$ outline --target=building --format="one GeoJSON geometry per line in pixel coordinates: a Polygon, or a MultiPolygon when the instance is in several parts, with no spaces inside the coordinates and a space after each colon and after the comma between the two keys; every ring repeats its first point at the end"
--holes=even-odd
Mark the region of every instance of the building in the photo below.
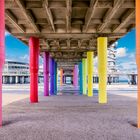
{"type": "Polygon", "coordinates": [[[117,74],[118,72],[116,65],[116,49],[115,51],[114,47],[110,47],[109,49],[108,47],[108,82],[109,84],[114,83],[120,82],[119,81],[119,75],[117,74]]]}
{"type": "MultiPolygon", "coordinates": [[[[116,65],[116,51],[114,45],[116,45],[116,43],[113,44],[113,45],[108,48],[107,53],[107,73],[108,77],[107,75],[108,84],[115,83],[119,82],[119,78],[118,71],[116,65]]],[[[96,69],[94,71],[93,81],[94,83],[98,83],[99,82],[98,71],[98,67],[95,63],[96,67],[96,69]]]]}
{"type": "MultiPolygon", "coordinates": [[[[3,71],[2,78],[2,83],[5,84],[20,84],[29,83],[30,81],[29,65],[28,63],[23,62],[19,62],[10,60],[6,60],[3,71]]],[[[39,82],[42,82],[43,76],[43,70],[41,67],[39,70],[39,82]]]]}

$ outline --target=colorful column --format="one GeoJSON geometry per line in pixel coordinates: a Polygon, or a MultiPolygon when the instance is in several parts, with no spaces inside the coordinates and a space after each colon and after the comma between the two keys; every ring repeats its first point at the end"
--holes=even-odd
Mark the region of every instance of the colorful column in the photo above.
{"type": "Polygon", "coordinates": [[[137,98],[138,98],[137,101],[137,125],[139,129],[140,127],[140,17],[139,19],[140,11],[140,0],[136,0],[136,58],[137,66],[138,80],[138,84],[137,91],[138,89],[137,95],[138,93],[137,98]]]}
{"type": "Polygon", "coordinates": [[[44,96],[49,96],[49,52],[44,52],[44,66],[43,64],[44,68],[44,96]]]}
{"type": "Polygon", "coordinates": [[[74,71],[73,75],[74,77],[73,78],[73,82],[75,87],[78,87],[78,65],[75,65],[74,67],[74,71]]]}
{"type": "Polygon", "coordinates": [[[0,126],[2,126],[2,71],[4,63],[5,55],[5,15],[4,11],[5,5],[4,1],[5,2],[4,0],[0,0],[0,126]]]}
{"type": "Polygon", "coordinates": [[[55,66],[54,70],[55,72],[54,73],[55,77],[54,75],[55,79],[55,83],[54,83],[55,85],[54,89],[55,87],[55,95],[57,95],[57,62],[55,62],[55,66]]]}
{"type": "Polygon", "coordinates": [[[79,81],[80,93],[82,96],[83,92],[83,79],[82,70],[83,72],[82,67],[82,62],[83,61],[79,62],[79,81]]]}
{"type": "Polygon", "coordinates": [[[63,69],[61,67],[60,72],[60,86],[64,85],[63,84],[63,69]]]}
{"type": "Polygon", "coordinates": [[[55,75],[54,71],[55,67],[55,62],[53,58],[50,58],[50,95],[54,95],[55,93],[55,75]]]}
{"type": "Polygon", "coordinates": [[[31,103],[39,102],[38,101],[38,71],[39,55],[39,39],[34,37],[32,37],[29,39],[30,55],[30,99],[31,103]]]}
{"type": "Polygon", "coordinates": [[[93,95],[93,53],[94,52],[90,51],[88,52],[87,53],[87,64],[88,78],[88,97],[92,97],[93,95]]]}
{"type": "Polygon", "coordinates": [[[59,74],[58,66],[57,68],[57,87],[58,85],[58,72],[59,74]]]}
{"type": "Polygon", "coordinates": [[[83,79],[83,94],[86,95],[87,95],[87,59],[83,58],[82,61],[82,73],[83,77],[82,75],[83,79]]]}
{"type": "Polygon", "coordinates": [[[105,37],[99,37],[97,42],[98,44],[98,67],[99,83],[99,88],[98,99],[99,103],[107,103],[107,93],[106,89],[107,85],[107,38],[105,37]]]}

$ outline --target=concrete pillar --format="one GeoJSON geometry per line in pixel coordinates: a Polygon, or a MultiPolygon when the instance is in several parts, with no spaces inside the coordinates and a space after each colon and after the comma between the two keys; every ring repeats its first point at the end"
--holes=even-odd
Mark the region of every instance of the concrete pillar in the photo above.
{"type": "Polygon", "coordinates": [[[49,96],[49,52],[44,52],[44,64],[43,62],[44,66],[43,64],[44,72],[44,96],[49,96]]]}
{"type": "Polygon", "coordinates": [[[65,75],[63,75],[63,84],[65,84],[65,75]]]}
{"type": "Polygon", "coordinates": [[[38,69],[39,57],[39,38],[32,37],[29,39],[30,55],[30,99],[31,103],[39,102],[38,101],[38,71],[39,67],[38,69]]]}
{"type": "Polygon", "coordinates": [[[9,83],[12,84],[13,84],[13,77],[11,75],[9,78],[9,83]]]}
{"type": "Polygon", "coordinates": [[[73,75],[74,77],[73,82],[75,87],[79,86],[78,85],[78,65],[75,65],[74,67],[74,71],[73,75]]]}
{"type": "Polygon", "coordinates": [[[55,86],[54,82],[55,84],[55,78],[54,71],[55,65],[54,67],[55,63],[55,62],[53,58],[50,58],[50,95],[54,95],[55,93],[55,86]]]}
{"type": "Polygon", "coordinates": [[[5,53],[4,49],[5,51],[5,45],[4,47],[5,43],[5,15],[4,11],[5,5],[4,1],[5,2],[4,0],[0,0],[0,126],[2,126],[2,71],[4,63],[5,56],[4,51],[5,53]]]}
{"type": "Polygon", "coordinates": [[[5,76],[2,76],[2,83],[5,84],[6,82],[5,76]]]}
{"type": "Polygon", "coordinates": [[[61,67],[60,72],[60,86],[64,85],[63,84],[63,69],[61,67]]]}
{"type": "Polygon", "coordinates": [[[16,76],[15,83],[18,84],[19,83],[18,80],[18,76],[16,76]]]}
{"type": "Polygon", "coordinates": [[[22,84],[26,83],[25,82],[25,79],[23,75],[22,77],[22,84]]]}
{"type": "Polygon", "coordinates": [[[80,94],[83,94],[83,73],[82,66],[82,62],[83,61],[79,62],[79,84],[80,90],[80,94]]]}
{"type": "Polygon", "coordinates": [[[87,64],[88,78],[88,96],[91,97],[93,96],[93,59],[94,55],[92,51],[88,51],[90,52],[87,52],[87,64]]]}
{"type": "Polygon", "coordinates": [[[10,82],[10,76],[7,76],[7,84],[11,83],[10,82]]]}
{"type": "Polygon", "coordinates": [[[98,99],[99,103],[107,103],[107,89],[106,91],[107,85],[107,38],[105,37],[99,37],[97,42],[98,42],[98,66],[99,82],[99,90],[98,99]]]}
{"type": "Polygon", "coordinates": [[[83,76],[83,94],[86,95],[87,95],[87,59],[83,58],[82,61],[82,68],[83,72],[82,70],[83,76]]]}
{"type": "Polygon", "coordinates": [[[65,75],[65,84],[67,84],[67,75],[65,75]]]}

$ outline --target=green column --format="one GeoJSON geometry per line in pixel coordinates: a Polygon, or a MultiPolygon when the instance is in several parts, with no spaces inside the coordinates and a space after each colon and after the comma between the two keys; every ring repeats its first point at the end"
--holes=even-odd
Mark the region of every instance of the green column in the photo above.
{"type": "Polygon", "coordinates": [[[80,93],[82,96],[83,92],[83,75],[82,70],[83,72],[82,67],[82,62],[79,62],[79,83],[80,93]]]}

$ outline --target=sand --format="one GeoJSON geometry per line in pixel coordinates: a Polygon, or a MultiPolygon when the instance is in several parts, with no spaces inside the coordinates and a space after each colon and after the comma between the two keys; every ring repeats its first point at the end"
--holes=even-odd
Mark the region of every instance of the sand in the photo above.
{"type": "Polygon", "coordinates": [[[30,104],[28,99],[26,99],[15,102],[3,107],[3,126],[0,132],[0,140],[140,140],[140,131],[136,127],[136,99],[122,96],[113,95],[109,95],[108,104],[98,104],[98,100],[97,96],[90,98],[83,96],[77,96],[73,94],[67,94],[58,96],[45,97],[41,96],[39,98],[39,103],[35,104],[30,104]]]}
{"type": "Polygon", "coordinates": [[[2,106],[8,105],[9,104],[13,102],[14,102],[27,98],[29,98],[29,95],[25,94],[12,94],[8,93],[10,94],[6,93],[2,95],[2,106]]]}
{"type": "Polygon", "coordinates": [[[3,126],[0,130],[0,140],[140,140],[140,131],[137,127],[137,112],[136,91],[136,87],[127,87],[127,89],[123,86],[118,88],[117,86],[110,86],[108,90],[108,104],[98,104],[98,96],[90,97],[77,95],[78,91],[73,90],[72,87],[67,88],[66,86],[60,90],[62,90],[58,96],[43,97],[43,95],[39,95],[39,103],[30,104],[29,99],[29,95],[23,94],[3,94],[3,126]]]}

